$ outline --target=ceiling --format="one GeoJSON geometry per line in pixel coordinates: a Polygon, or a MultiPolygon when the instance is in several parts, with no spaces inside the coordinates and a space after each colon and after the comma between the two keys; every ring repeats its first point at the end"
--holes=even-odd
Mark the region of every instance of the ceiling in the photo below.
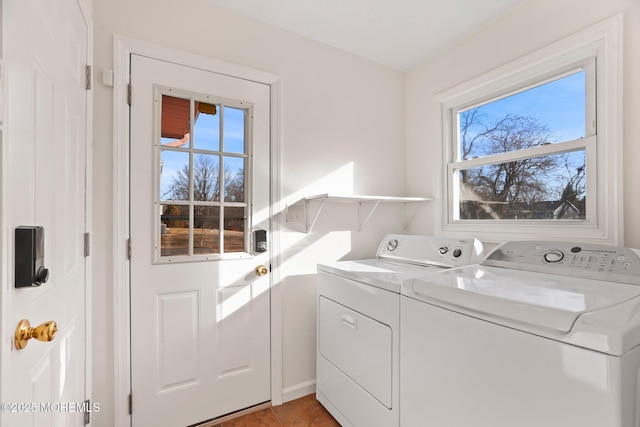
{"type": "Polygon", "coordinates": [[[207,0],[218,6],[326,44],[402,71],[408,71],[452,45],[469,36],[484,26],[528,0],[207,0]]]}

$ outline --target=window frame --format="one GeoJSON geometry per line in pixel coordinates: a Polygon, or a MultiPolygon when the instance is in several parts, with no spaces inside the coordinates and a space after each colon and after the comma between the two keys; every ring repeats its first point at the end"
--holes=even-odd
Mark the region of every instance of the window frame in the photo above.
{"type": "Polygon", "coordinates": [[[252,180],[253,160],[252,149],[253,139],[252,132],[253,104],[248,102],[188,91],[154,84],[154,136],[153,145],[154,167],[153,200],[155,213],[159,212],[162,205],[189,206],[189,239],[188,254],[161,256],[161,217],[157,214],[153,215],[154,236],[153,243],[153,264],[213,261],[249,258],[253,257],[251,250],[251,232],[253,227],[252,196],[252,180]],[[177,148],[162,146],[161,139],[162,96],[165,95],[190,100],[190,117],[194,116],[194,101],[218,105],[222,114],[225,106],[245,111],[244,153],[229,152],[224,151],[223,142],[217,151],[194,147],[194,122],[190,119],[190,139],[188,148],[177,148]],[[225,157],[244,158],[244,202],[226,201],[224,194],[224,182],[220,187],[219,201],[193,201],[194,169],[194,157],[199,154],[219,156],[219,172],[220,180],[223,175],[225,157]],[[160,196],[161,166],[161,155],[162,151],[176,151],[189,153],[190,175],[189,179],[190,193],[189,200],[163,200],[160,196]],[[195,207],[198,206],[219,207],[220,242],[219,253],[194,254],[195,207]],[[239,207],[245,208],[244,233],[244,251],[232,252],[224,252],[224,209],[239,207]]]}
{"type": "Polygon", "coordinates": [[[441,105],[443,141],[443,171],[441,187],[443,196],[437,228],[442,235],[471,236],[491,242],[520,239],[591,241],[614,244],[622,244],[622,141],[621,50],[621,17],[615,17],[448,90],[435,96],[441,105]],[[459,208],[457,171],[471,167],[574,150],[585,149],[587,201],[586,220],[459,220],[454,216],[459,208]],[[568,75],[581,69],[586,71],[587,93],[585,138],[466,160],[458,160],[458,112],[502,98],[568,75]]]}

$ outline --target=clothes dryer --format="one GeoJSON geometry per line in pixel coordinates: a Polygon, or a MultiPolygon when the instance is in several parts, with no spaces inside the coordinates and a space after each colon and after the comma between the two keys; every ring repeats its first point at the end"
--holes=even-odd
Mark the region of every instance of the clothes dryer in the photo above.
{"type": "Polygon", "coordinates": [[[399,367],[400,291],[403,283],[414,278],[473,262],[479,262],[482,251],[482,244],[474,239],[456,239],[425,236],[389,234],[383,239],[377,251],[376,258],[350,261],[340,261],[318,265],[317,336],[317,373],[316,378],[317,398],[343,427],[397,427],[399,423],[399,367]]]}

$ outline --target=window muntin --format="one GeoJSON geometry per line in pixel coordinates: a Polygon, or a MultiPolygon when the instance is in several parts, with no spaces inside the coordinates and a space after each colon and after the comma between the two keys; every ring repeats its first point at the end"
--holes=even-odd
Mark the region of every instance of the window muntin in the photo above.
{"type": "Polygon", "coordinates": [[[505,90],[487,93],[481,98],[451,108],[452,126],[452,160],[448,165],[449,210],[448,224],[481,221],[486,224],[498,221],[502,224],[515,221],[544,222],[551,223],[560,219],[575,223],[586,223],[595,219],[594,203],[587,203],[587,190],[594,191],[593,187],[587,187],[587,174],[595,174],[595,164],[587,165],[587,158],[593,157],[594,144],[589,143],[596,132],[595,113],[595,55],[580,61],[578,66],[574,63],[543,74],[537,79],[531,78],[505,90]],[[571,216],[564,208],[570,205],[571,216]]]}
{"type": "Polygon", "coordinates": [[[156,261],[162,262],[217,259],[227,254],[242,256],[248,252],[248,241],[249,218],[247,181],[250,141],[251,105],[240,101],[224,99],[161,87],[157,87],[158,108],[156,113],[159,139],[155,145],[159,168],[155,203],[160,212],[157,230],[159,234],[156,239],[156,261]]]}

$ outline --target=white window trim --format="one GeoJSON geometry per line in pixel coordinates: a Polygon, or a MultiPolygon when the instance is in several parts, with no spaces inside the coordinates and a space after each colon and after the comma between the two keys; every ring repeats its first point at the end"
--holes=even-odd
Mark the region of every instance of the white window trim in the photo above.
{"type": "Polygon", "coordinates": [[[623,245],[622,166],[622,99],[622,14],[607,20],[441,93],[435,97],[441,103],[443,140],[443,170],[441,176],[441,186],[444,199],[435,216],[437,222],[435,228],[441,236],[472,236],[490,242],[525,239],[585,241],[617,245],[623,245]],[[587,177],[587,188],[596,188],[595,198],[591,193],[588,200],[596,217],[581,222],[503,221],[472,220],[451,221],[449,213],[453,191],[449,177],[455,153],[454,116],[452,109],[473,105],[526,86],[532,82],[544,80],[547,75],[557,75],[594,55],[597,55],[597,75],[596,80],[598,99],[596,114],[598,118],[598,132],[595,150],[589,149],[590,143],[585,142],[587,149],[587,162],[592,165],[594,152],[596,157],[595,174],[587,177]]]}

